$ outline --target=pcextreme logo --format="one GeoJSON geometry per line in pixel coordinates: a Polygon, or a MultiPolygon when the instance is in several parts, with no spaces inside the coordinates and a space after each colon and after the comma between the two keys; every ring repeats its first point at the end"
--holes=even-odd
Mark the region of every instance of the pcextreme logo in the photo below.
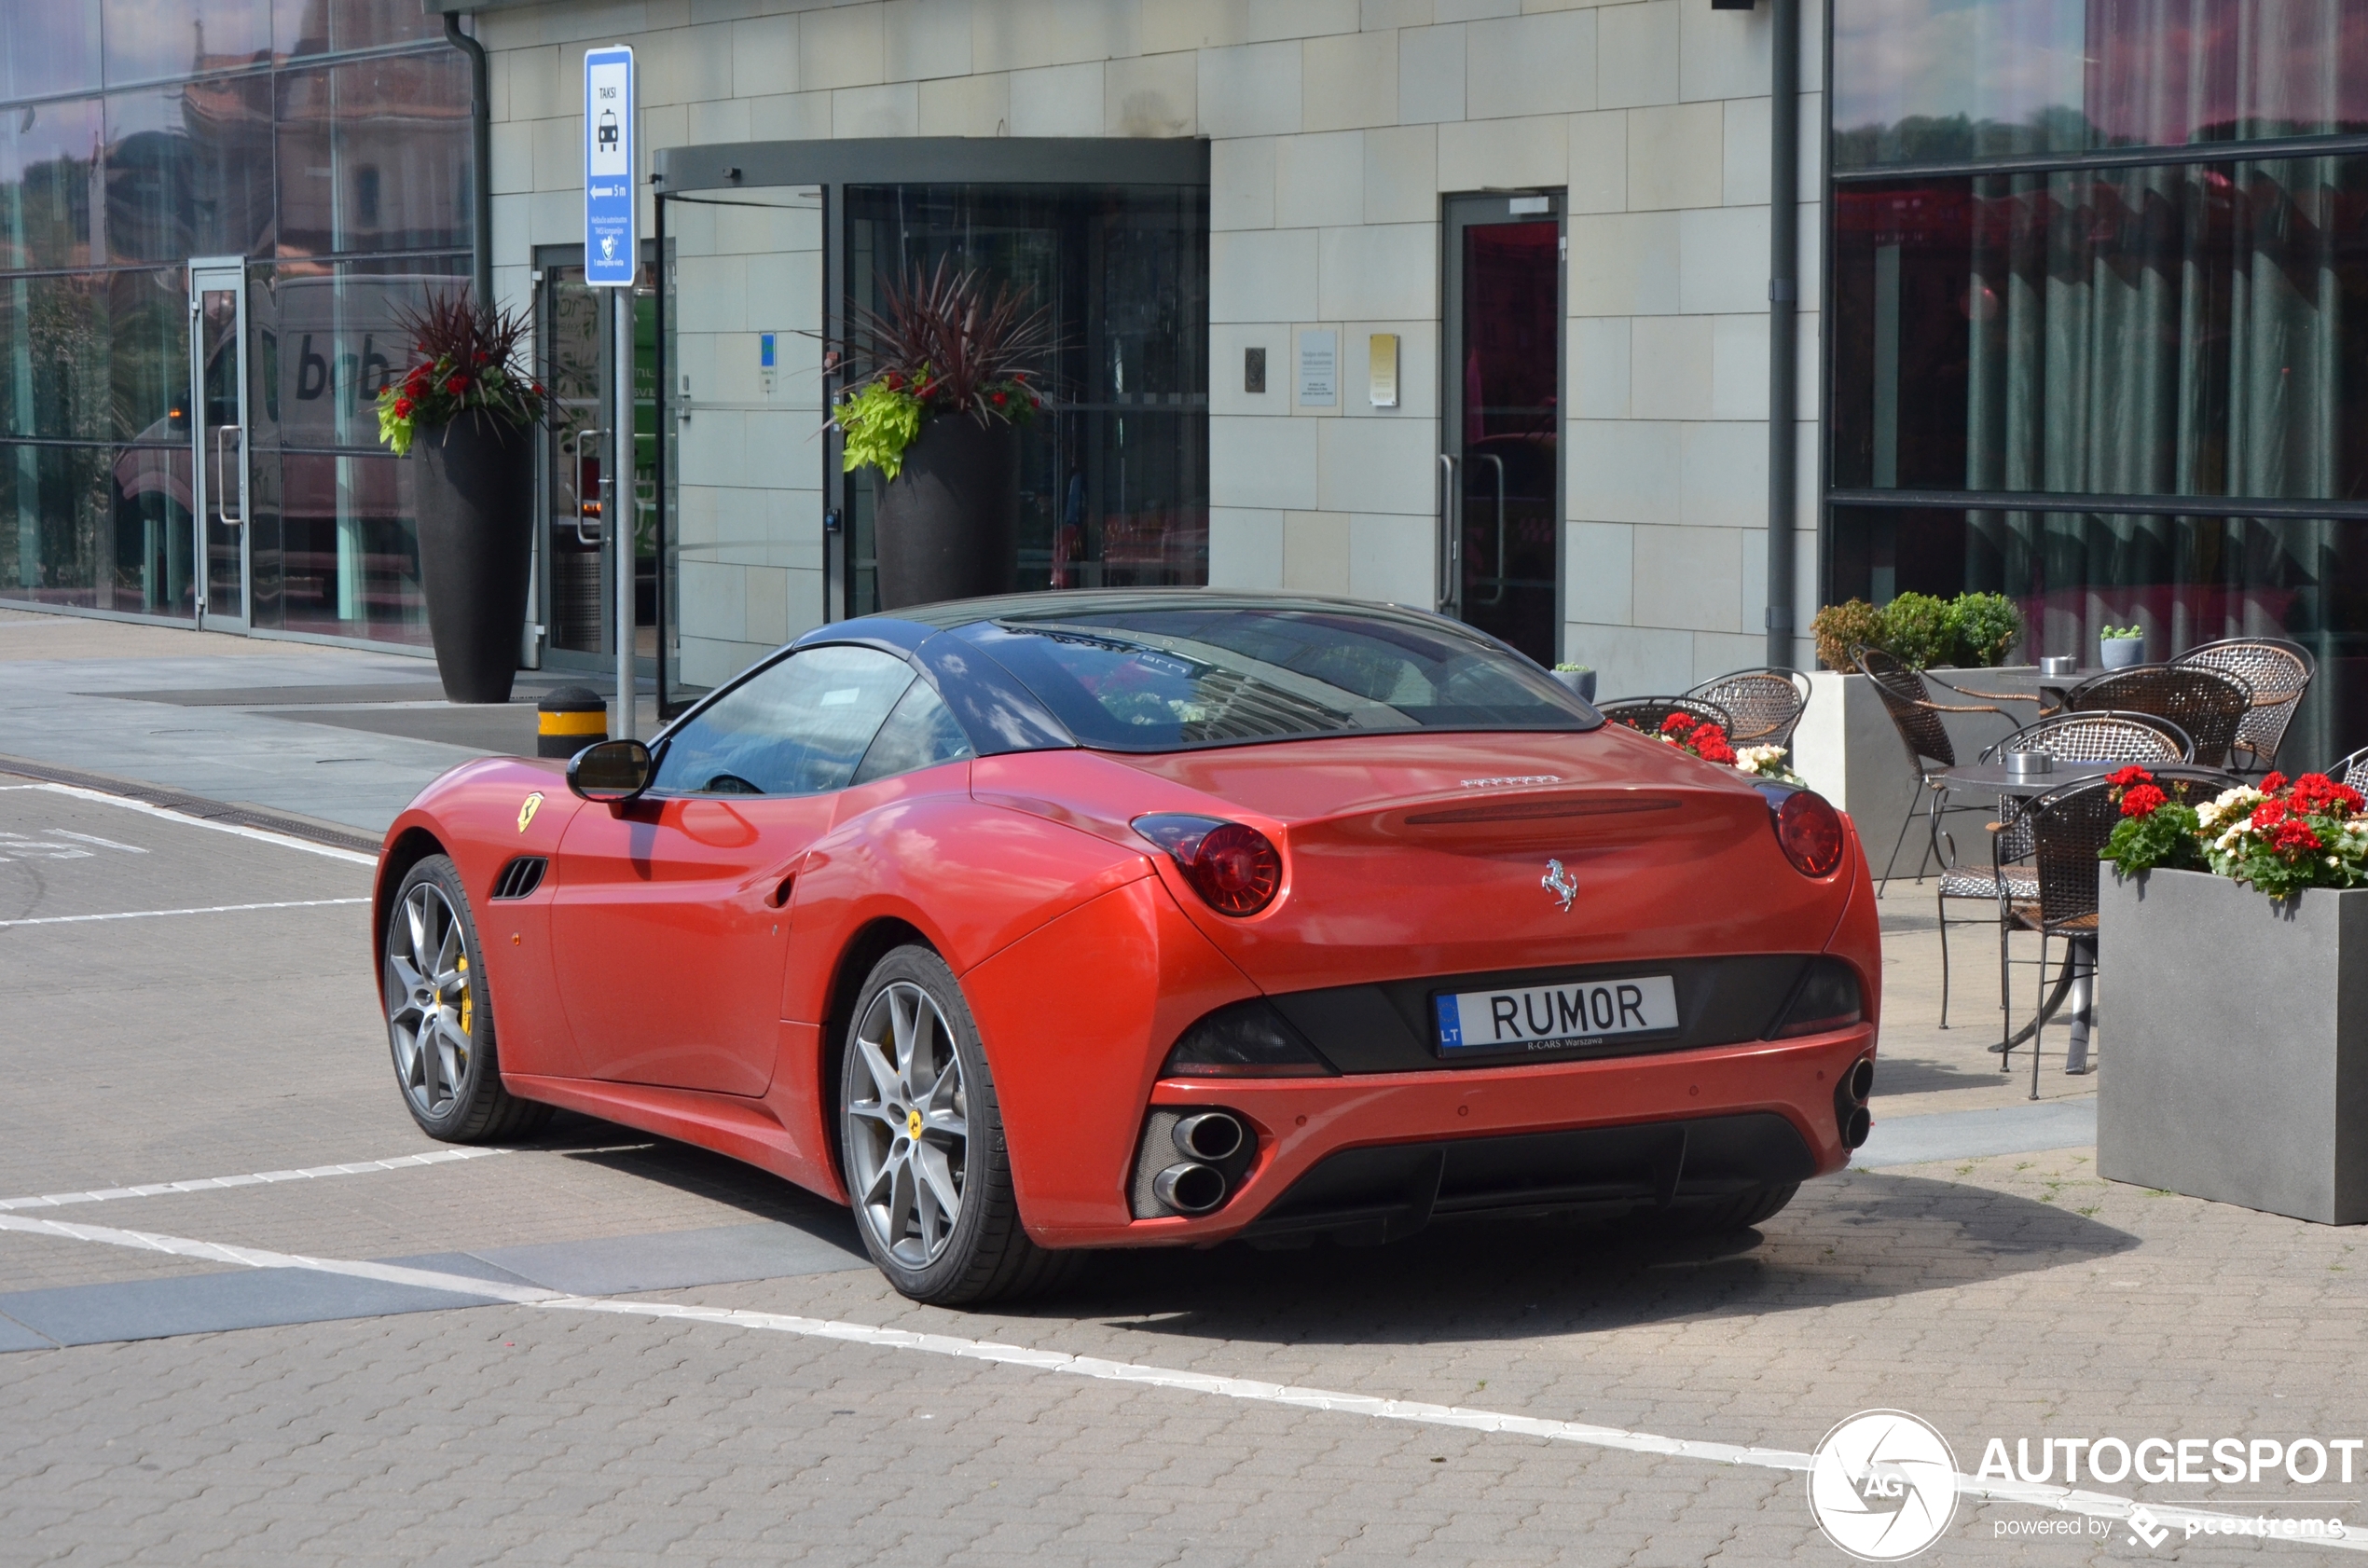
{"type": "Polygon", "coordinates": [[[1854,1414],[1831,1429],[1815,1449],[1808,1480],[1809,1506],[1822,1530],[1836,1546],[1855,1559],[1874,1562],[1897,1562],[1921,1552],[1946,1532],[1953,1518],[1958,1496],[1953,1455],[1942,1435],[1921,1419],[1900,1410],[1876,1410],[1854,1414]]]}

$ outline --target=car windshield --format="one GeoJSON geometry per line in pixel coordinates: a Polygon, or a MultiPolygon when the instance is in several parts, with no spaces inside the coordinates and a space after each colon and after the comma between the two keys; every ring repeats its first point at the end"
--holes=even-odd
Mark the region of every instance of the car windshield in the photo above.
{"type": "Polygon", "coordinates": [[[1006,618],[976,624],[961,632],[1006,665],[1086,746],[1150,750],[1346,733],[1439,729],[1587,730],[1603,722],[1590,708],[1520,654],[1417,617],[1292,607],[1179,606],[1115,610],[1055,619],[1006,618]]]}

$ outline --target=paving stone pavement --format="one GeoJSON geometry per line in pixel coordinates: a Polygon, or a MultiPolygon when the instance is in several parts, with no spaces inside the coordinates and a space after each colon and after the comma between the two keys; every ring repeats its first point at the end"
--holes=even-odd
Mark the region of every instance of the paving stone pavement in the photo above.
{"type": "MultiPolygon", "coordinates": [[[[726,1323],[494,1302],[464,1308],[0,1354],[0,1563],[888,1562],[1172,1563],[1838,1563],[1791,1472],[1287,1406],[726,1323]]],[[[728,1309],[1017,1345],[1117,1362],[1798,1451],[1854,1410],[1896,1406],[1934,1422],[1970,1473],[1989,1438],[2366,1437],[2362,1236],[2099,1181],[2086,1148],[1853,1172],[1812,1186],[1758,1232],[1680,1245],[1566,1224],[1444,1224],[1393,1248],[1111,1256],[1058,1298],[968,1314],[914,1307],[860,1267],[639,1294],[640,1306],[728,1309]]],[[[1,928],[0,1199],[374,1160],[435,1150],[405,1116],[387,1072],[359,906],[1,928]]],[[[768,1223],[847,1243],[843,1213],[726,1160],[571,1117],[531,1146],[485,1159],[4,1212],[339,1259],[463,1254],[768,1223]]],[[[42,791],[0,790],[0,832],[71,846],[62,829],[131,847],[0,861],[0,920],[354,896],[367,873],[351,862],[42,791]]],[[[1961,969],[1967,1028],[1943,1035],[1908,921],[1890,938],[1885,1115],[2015,1103],[1980,1048],[1995,1002],[1961,969]]],[[[2115,1531],[2076,1539],[2003,1537],[2001,1527],[2056,1517],[2027,1505],[1966,1500],[1927,1562],[2282,1561],[2326,1554],[2307,1546],[2174,1536],[2152,1552],[2115,1531]]],[[[14,1231],[0,1232],[0,1292],[198,1277],[228,1265],[14,1231]]],[[[2159,1505],[2368,1519],[2368,1473],[2356,1482],[2100,1486],[2159,1505]]]]}

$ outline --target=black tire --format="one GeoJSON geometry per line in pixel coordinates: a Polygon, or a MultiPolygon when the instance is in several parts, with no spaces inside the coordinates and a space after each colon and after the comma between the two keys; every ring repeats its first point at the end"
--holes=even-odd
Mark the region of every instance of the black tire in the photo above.
{"type": "Polygon", "coordinates": [[[1013,1188],[992,1073],[966,1000],[950,968],[927,946],[910,945],[891,950],[874,967],[847,1020],[837,1103],[843,1169],[863,1246],[896,1290],[914,1300],[939,1306],[976,1305],[1041,1293],[1067,1278],[1080,1254],[1039,1248],[1025,1233],[1013,1188]],[[882,1092],[866,1059],[861,1037],[901,1002],[909,1004],[916,989],[934,1004],[958,1067],[961,1126],[957,1160],[952,1139],[893,1135],[899,1114],[929,1131],[922,1097],[904,1090],[882,1092]],[[956,1217],[943,1237],[929,1237],[927,1219],[902,1214],[890,1164],[896,1158],[916,1159],[925,1148],[936,1148],[959,1192],[956,1217]],[[880,1203],[867,1202],[867,1190],[889,1194],[880,1203]]]}
{"type": "Polygon", "coordinates": [[[500,1074],[493,1010],[473,912],[454,862],[445,855],[424,858],[409,871],[399,887],[380,949],[391,1054],[405,1104],[422,1131],[441,1141],[468,1144],[511,1139],[532,1133],[548,1121],[553,1108],[508,1093],[500,1074]],[[446,1004],[449,985],[437,985],[432,958],[448,949],[456,962],[444,974],[460,977],[464,999],[457,1011],[446,1004]],[[422,930],[414,938],[413,916],[422,916],[422,930]],[[431,1038],[423,1047],[420,1038],[423,1025],[431,1038]],[[418,961],[422,951],[431,955],[428,965],[418,961]]]}
{"type": "Polygon", "coordinates": [[[1664,1235],[1711,1235],[1756,1226],[1784,1208],[1798,1191],[1797,1182],[1752,1188],[1724,1198],[1674,1202],[1664,1214],[1647,1210],[1639,1214],[1645,1229],[1664,1235]]]}

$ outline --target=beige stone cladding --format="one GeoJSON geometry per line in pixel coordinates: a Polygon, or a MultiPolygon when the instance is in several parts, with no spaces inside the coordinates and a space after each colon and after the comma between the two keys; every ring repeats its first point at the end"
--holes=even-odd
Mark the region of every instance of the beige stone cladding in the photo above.
{"type": "MultiPolygon", "coordinates": [[[[784,0],[556,1],[487,12],[478,21],[493,59],[495,247],[502,288],[523,295],[532,248],[580,238],[579,62],[586,46],[623,40],[640,51],[642,149],[730,141],[865,136],[1203,136],[1211,140],[1210,577],[1218,585],[1298,587],[1427,605],[1435,589],[1440,196],[1493,188],[1565,188],[1569,208],[1564,656],[1598,667],[1605,695],[1672,689],[1764,656],[1770,10],[1713,10],[1705,0],[1564,5],[1556,0],[889,0],[837,5],[784,0]],[[1327,406],[1296,404],[1293,350],[1312,331],[1337,334],[1340,395],[1327,406]],[[1367,343],[1385,332],[1400,343],[1397,406],[1367,401],[1367,343]],[[1244,350],[1267,350],[1266,391],[1245,391],[1244,350]]],[[[686,281],[681,355],[693,385],[681,503],[684,619],[717,668],[821,619],[819,468],[813,367],[789,365],[794,315],[819,316],[819,232],[810,217],[784,213],[680,234],[679,254],[705,268],[695,332],[686,281]],[[785,361],[770,400],[735,383],[755,330],[779,330],[785,361]]],[[[1821,7],[1808,0],[1803,27],[1798,621],[1814,607],[1821,7]]]]}

